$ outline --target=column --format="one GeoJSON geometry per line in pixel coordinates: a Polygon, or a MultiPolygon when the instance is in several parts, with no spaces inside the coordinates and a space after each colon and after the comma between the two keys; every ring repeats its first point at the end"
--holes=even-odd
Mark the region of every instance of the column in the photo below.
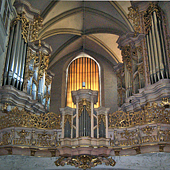
{"type": "Polygon", "coordinates": [[[78,110],[79,108],[78,103],[78,99],[79,99],[77,95],[76,97],[76,138],[79,137],[79,119],[78,110]]]}
{"type": "Polygon", "coordinates": [[[92,109],[94,109],[93,96],[91,96],[91,136],[93,139],[94,135],[94,118],[93,114],[94,110],[92,109]]]}

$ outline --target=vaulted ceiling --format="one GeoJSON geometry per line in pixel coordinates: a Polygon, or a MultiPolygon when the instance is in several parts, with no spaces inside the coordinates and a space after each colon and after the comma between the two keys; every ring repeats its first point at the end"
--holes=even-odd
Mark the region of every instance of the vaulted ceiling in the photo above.
{"type": "Polygon", "coordinates": [[[52,54],[50,58],[50,67],[52,66],[63,57],[77,56],[80,52],[84,52],[92,56],[100,56],[104,57],[108,60],[114,65],[122,61],[121,53],[116,42],[119,36],[134,30],[130,22],[127,18],[128,8],[132,4],[128,1],[68,1],[63,1],[41,0],[28,0],[32,7],[39,9],[41,15],[43,19],[44,26],[39,34],[39,38],[44,40],[51,45],[53,50],[52,54]]]}

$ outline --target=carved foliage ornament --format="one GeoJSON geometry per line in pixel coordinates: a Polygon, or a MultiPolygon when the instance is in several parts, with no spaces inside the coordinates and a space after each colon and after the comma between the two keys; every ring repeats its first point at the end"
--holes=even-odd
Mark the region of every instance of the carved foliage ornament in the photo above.
{"type": "Polygon", "coordinates": [[[152,18],[152,13],[155,12],[156,12],[156,16],[160,19],[161,19],[161,10],[159,6],[157,5],[159,4],[151,3],[150,4],[150,5],[147,10],[146,12],[145,10],[144,17],[144,21],[146,34],[148,34],[149,30],[150,31],[152,23],[151,16],[152,18]]]}
{"type": "Polygon", "coordinates": [[[147,135],[151,135],[154,129],[154,127],[148,126],[147,124],[147,126],[141,129],[143,133],[145,133],[147,135]]]}
{"type": "Polygon", "coordinates": [[[170,122],[170,110],[169,110],[164,107],[158,106],[157,103],[153,103],[151,104],[149,103],[145,106],[144,106],[143,110],[134,112],[129,112],[117,111],[111,114],[109,114],[109,128],[114,128],[129,127],[133,127],[138,125],[142,125],[150,123],[160,123],[169,124],[170,122]]]}
{"type": "Polygon", "coordinates": [[[91,103],[85,99],[82,99],[82,101],[80,101],[78,105],[80,106],[78,106],[79,110],[78,108],[79,117],[80,117],[83,111],[85,105],[85,108],[90,117],[91,117],[91,103]]]}
{"type": "Polygon", "coordinates": [[[18,21],[21,21],[22,25],[21,23],[21,27],[22,33],[21,33],[23,37],[23,38],[25,41],[26,43],[27,41],[29,29],[29,21],[26,19],[24,11],[23,13],[18,14],[17,18],[15,19],[13,23],[14,25],[17,24],[18,21]]]}
{"type": "Polygon", "coordinates": [[[39,31],[42,27],[43,25],[42,26],[43,19],[39,16],[37,17],[35,17],[33,22],[31,23],[30,38],[31,41],[36,41],[38,39],[38,35],[39,31]]]}
{"type": "Polygon", "coordinates": [[[141,30],[140,25],[140,20],[139,11],[138,7],[135,8],[131,6],[131,7],[128,8],[129,12],[128,17],[129,20],[130,18],[133,22],[135,31],[136,32],[140,33],[141,30]]]}
{"type": "Polygon", "coordinates": [[[125,132],[120,133],[121,137],[124,138],[128,139],[134,137],[135,135],[135,131],[131,131],[131,132],[126,129],[126,130],[123,131],[125,132]]]}
{"type": "Polygon", "coordinates": [[[129,46],[124,46],[123,48],[122,46],[122,51],[123,61],[126,65],[127,68],[130,73],[132,72],[132,64],[131,51],[131,47],[129,46]]]}
{"type": "Polygon", "coordinates": [[[66,157],[60,157],[55,161],[55,165],[58,166],[64,166],[65,164],[77,167],[85,170],[88,169],[89,169],[98,165],[102,165],[100,164],[105,163],[106,166],[115,166],[116,162],[111,158],[105,157],[100,157],[89,155],[78,155],[80,156],[66,157]]]}
{"type": "Polygon", "coordinates": [[[50,112],[43,114],[38,115],[31,113],[28,112],[23,109],[24,110],[20,110],[16,107],[14,107],[11,111],[6,114],[8,115],[2,116],[0,118],[0,129],[6,128],[9,127],[24,127],[35,128],[52,129],[60,129],[61,115],[58,115],[52,112],[50,112]]]}
{"type": "Polygon", "coordinates": [[[105,115],[101,114],[103,115],[98,115],[98,126],[100,126],[101,122],[102,121],[103,121],[105,128],[106,126],[106,120],[105,115]]]}
{"type": "Polygon", "coordinates": [[[169,108],[170,106],[170,102],[169,98],[163,98],[162,101],[161,105],[165,107],[165,108],[169,108]]]}
{"type": "Polygon", "coordinates": [[[72,116],[67,114],[67,115],[64,116],[64,128],[66,123],[68,121],[71,127],[72,123],[72,116]]]}

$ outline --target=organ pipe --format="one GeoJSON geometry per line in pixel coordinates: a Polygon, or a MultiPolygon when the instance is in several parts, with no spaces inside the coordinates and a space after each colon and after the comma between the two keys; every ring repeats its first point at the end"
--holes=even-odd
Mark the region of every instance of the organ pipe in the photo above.
{"type": "Polygon", "coordinates": [[[10,35],[8,48],[7,53],[5,66],[4,75],[4,80],[3,85],[4,85],[8,84],[8,80],[9,66],[11,56],[11,52],[13,41],[14,33],[14,29],[15,28],[11,27],[10,35]]]}
{"type": "Polygon", "coordinates": [[[161,79],[167,78],[169,77],[168,70],[168,65],[166,52],[165,41],[164,36],[163,26],[161,21],[162,17],[162,13],[161,10],[157,4],[153,3],[152,3],[146,12],[146,14],[144,17],[145,21],[145,25],[147,33],[146,35],[146,39],[148,46],[147,46],[148,51],[149,71],[150,71],[151,83],[152,84],[160,80],[161,79]]]}
{"type": "Polygon", "coordinates": [[[152,24],[151,28],[152,26],[152,31],[153,35],[152,36],[153,43],[154,47],[153,45],[154,50],[155,62],[155,67],[157,78],[159,81],[160,79],[159,72],[158,57],[158,53],[157,48],[158,50],[157,44],[155,32],[154,21],[152,16],[151,18],[152,24]]]}
{"type": "Polygon", "coordinates": [[[26,53],[27,47],[27,43],[24,43],[24,47],[22,59],[21,69],[21,73],[20,78],[21,76],[20,81],[20,85],[19,89],[22,90],[23,90],[23,85],[24,75],[24,71],[26,59],[26,53]]]}
{"type": "MultiPolygon", "coordinates": [[[[75,108],[75,106],[72,101],[71,92],[71,91],[75,91],[81,89],[87,89],[96,90],[99,92],[98,99],[100,102],[100,93],[99,74],[99,69],[97,64],[93,59],[86,57],[80,57],[82,58],[75,59],[70,65],[68,69],[67,82],[67,100],[66,105],[70,107],[75,108]],[[82,83],[85,82],[85,87],[82,87],[82,83]]],[[[96,106],[94,107],[99,107],[100,105],[100,103],[99,101],[96,106]]]]}

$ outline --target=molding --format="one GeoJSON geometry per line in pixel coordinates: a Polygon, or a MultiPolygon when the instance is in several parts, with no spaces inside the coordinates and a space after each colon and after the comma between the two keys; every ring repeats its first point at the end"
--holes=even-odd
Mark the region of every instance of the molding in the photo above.
{"type": "Polygon", "coordinates": [[[126,99],[125,103],[121,106],[121,109],[124,111],[131,111],[140,109],[149,102],[154,102],[161,101],[162,98],[169,97],[170,95],[170,79],[161,79],[161,80],[151,85],[149,85],[141,89],[139,89],[139,93],[135,94],[134,95],[127,98],[126,99]]]}
{"type": "Polygon", "coordinates": [[[16,105],[21,108],[23,109],[23,108],[27,111],[34,113],[34,112],[39,113],[44,113],[46,112],[43,105],[38,102],[37,100],[33,100],[31,96],[26,93],[22,91],[17,90],[17,89],[12,86],[8,85],[4,85],[6,86],[1,86],[0,89],[0,99],[1,103],[10,103],[15,106],[16,105]]]}

